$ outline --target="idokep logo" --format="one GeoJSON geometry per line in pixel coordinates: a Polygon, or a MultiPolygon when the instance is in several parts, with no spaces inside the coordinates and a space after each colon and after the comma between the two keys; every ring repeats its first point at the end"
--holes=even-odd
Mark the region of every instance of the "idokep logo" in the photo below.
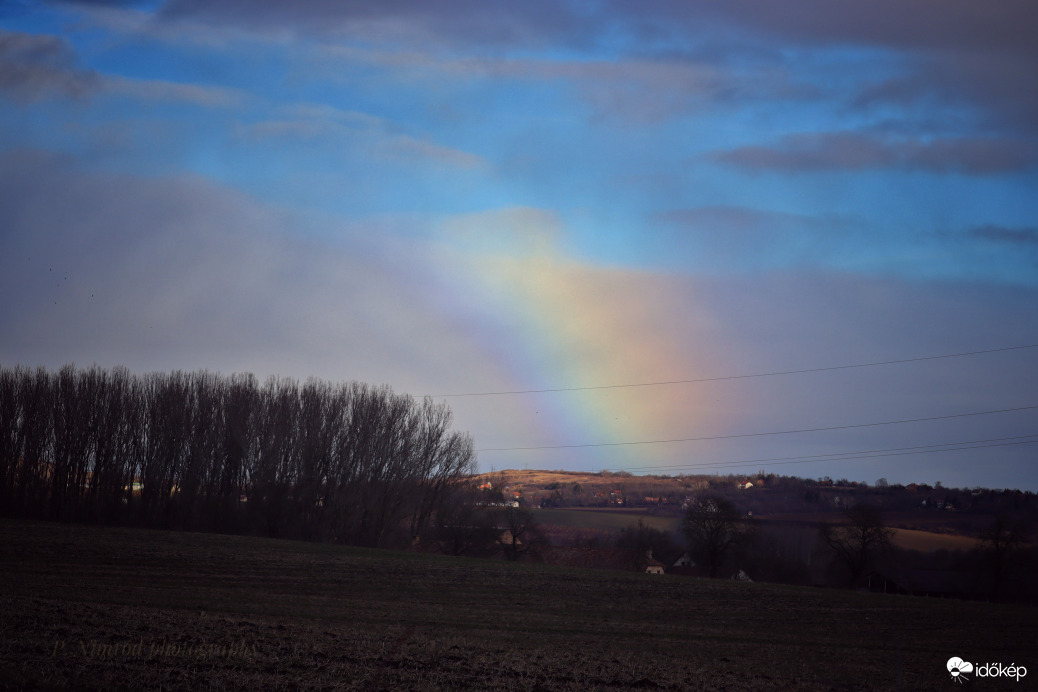
{"type": "Polygon", "coordinates": [[[1015,678],[1018,683],[1028,673],[1025,666],[1016,666],[1014,662],[1008,666],[998,663],[974,664],[957,657],[953,657],[947,660],[946,667],[953,681],[962,683],[970,679],[966,674],[973,674],[978,678],[995,678],[1002,677],[1015,678]]]}
{"type": "Polygon", "coordinates": [[[953,680],[960,683],[970,679],[964,674],[973,672],[973,664],[969,662],[965,661],[958,657],[951,657],[947,663],[947,668],[953,680]]]}

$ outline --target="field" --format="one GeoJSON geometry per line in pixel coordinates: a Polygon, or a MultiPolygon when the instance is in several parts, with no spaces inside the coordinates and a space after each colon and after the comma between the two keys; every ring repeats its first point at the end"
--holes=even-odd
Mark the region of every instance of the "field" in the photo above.
{"type": "MultiPolygon", "coordinates": [[[[659,530],[677,532],[680,524],[680,509],[673,504],[656,511],[638,502],[643,495],[679,497],[693,494],[702,488],[693,488],[701,479],[682,477],[621,476],[616,474],[593,474],[585,472],[530,470],[507,470],[492,474],[485,474],[479,479],[499,483],[506,479],[509,488],[520,492],[534,507],[549,496],[548,488],[557,485],[564,491],[579,483],[585,494],[608,493],[613,489],[633,490],[634,506],[565,506],[535,511],[535,517],[540,524],[574,530],[584,530],[601,538],[642,520],[646,525],[659,530]]],[[[886,524],[898,530],[892,541],[897,547],[925,552],[940,550],[969,550],[977,546],[976,535],[993,520],[998,510],[989,507],[987,512],[961,512],[953,513],[920,509],[918,496],[910,495],[910,508],[884,509],[886,524]]],[[[784,507],[801,494],[801,489],[787,487],[780,489],[754,489],[746,495],[735,495],[740,500],[756,500],[757,506],[750,503],[763,526],[777,527],[784,525],[815,526],[820,522],[841,521],[839,508],[828,502],[794,510],[784,507]]],[[[837,496],[841,494],[840,488],[825,490],[837,496]]],[[[865,502],[876,502],[866,496],[865,502]]]]}
{"type": "Polygon", "coordinates": [[[539,523],[545,525],[616,532],[622,529],[636,524],[640,520],[645,525],[658,530],[675,532],[679,529],[680,517],[673,515],[658,516],[647,513],[642,509],[557,508],[532,510],[533,518],[539,523]]]}
{"type": "MultiPolygon", "coordinates": [[[[680,529],[680,517],[675,515],[655,515],[640,509],[554,508],[532,510],[536,521],[545,525],[587,530],[602,533],[614,533],[641,520],[645,525],[655,529],[677,533],[680,529]]],[[[972,537],[910,529],[897,529],[892,541],[897,547],[925,552],[943,549],[950,550],[970,550],[978,545],[978,540],[972,537]]],[[[817,522],[807,520],[787,521],[782,518],[765,518],[761,520],[762,526],[776,527],[788,524],[799,526],[813,525],[817,522]]]]}
{"type": "MultiPolygon", "coordinates": [[[[1038,668],[1035,608],[603,571],[589,571],[242,537],[0,521],[0,688],[285,688],[534,690],[539,689],[948,689],[947,659],[952,656],[1038,668]]],[[[996,681],[985,680],[984,689],[1000,689],[996,681]]]]}

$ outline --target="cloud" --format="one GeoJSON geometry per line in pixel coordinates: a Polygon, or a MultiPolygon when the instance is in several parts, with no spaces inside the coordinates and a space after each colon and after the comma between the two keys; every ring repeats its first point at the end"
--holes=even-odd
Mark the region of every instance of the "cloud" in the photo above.
{"type": "Polygon", "coordinates": [[[694,58],[680,55],[591,57],[513,57],[498,55],[447,55],[434,51],[422,51],[411,47],[401,50],[337,44],[322,45],[318,50],[320,55],[337,66],[343,63],[386,71],[407,86],[462,84],[481,81],[496,88],[507,82],[513,85],[557,85],[571,92],[592,108],[595,115],[616,118],[634,124],[655,124],[670,118],[700,111],[711,106],[761,102],[767,99],[801,100],[815,95],[813,87],[797,81],[781,66],[734,67],[702,56],[694,58]]]}
{"type": "MultiPolygon", "coordinates": [[[[449,393],[667,380],[837,365],[1032,343],[1038,298],[1034,289],[900,280],[813,272],[766,272],[741,277],[694,277],[599,266],[571,258],[556,237],[567,232],[557,213],[542,208],[497,209],[441,220],[441,236],[420,242],[373,233],[366,223],[322,222],[322,228],[254,198],[198,178],[175,176],[139,179],[87,171],[68,158],[34,150],[0,154],[0,222],[6,241],[0,265],[0,363],[125,365],[135,371],[203,369],[386,383],[413,393],[449,393]],[[498,235],[524,250],[469,242],[480,234],[498,235]]],[[[480,447],[545,442],[563,444],[742,433],[896,419],[1030,404],[1038,383],[1033,352],[857,372],[524,397],[450,399],[459,428],[473,432],[480,447]]],[[[483,465],[588,468],[733,460],[922,444],[1020,434],[1034,419],[1017,416],[974,422],[743,441],[566,451],[535,456],[483,455],[483,465]]],[[[795,473],[853,478],[1038,487],[1022,452],[1005,449],[978,471],[970,458],[954,458],[795,467],[795,473]]],[[[675,219],[753,230],[776,223],[811,228],[813,219],[740,208],[708,207],[675,213],[675,219]]]]}
{"type": "Polygon", "coordinates": [[[103,73],[83,67],[72,45],[63,37],[12,32],[0,29],[0,90],[22,102],[33,101],[48,97],[82,99],[101,94],[127,95],[139,99],[188,103],[209,108],[218,107],[223,108],[239,105],[247,99],[245,92],[229,88],[186,83],[131,78],[103,73]]]}
{"type": "Polygon", "coordinates": [[[740,206],[715,205],[659,212],[650,216],[649,223],[663,234],[660,243],[670,255],[685,256],[706,271],[719,269],[724,272],[742,269],[761,270],[769,267],[810,264],[830,260],[834,250],[849,241],[848,230],[855,230],[856,224],[849,219],[832,216],[823,217],[740,206]]]}
{"type": "Polygon", "coordinates": [[[1032,28],[1038,24],[1038,7],[1030,0],[1004,0],[995,8],[970,0],[949,0],[936,9],[930,0],[879,0],[875,2],[831,3],[824,0],[792,0],[778,4],[767,0],[693,0],[679,3],[668,0],[608,0],[593,4],[539,0],[517,3],[500,0],[451,0],[433,5],[418,0],[378,3],[308,0],[287,5],[276,0],[227,0],[217,3],[200,0],[170,0],[160,12],[164,23],[187,21],[273,33],[295,32],[301,35],[362,40],[367,45],[391,46],[397,49],[445,45],[484,57],[486,52],[511,48],[534,49],[547,46],[590,53],[603,47],[619,61],[646,55],[710,55],[715,62],[721,55],[761,56],[777,47],[793,45],[811,49],[851,46],[873,48],[900,54],[924,91],[957,100],[968,100],[977,107],[1027,125],[1019,116],[1036,113],[1038,99],[1030,68],[1038,59],[1032,28]]]}
{"type": "Polygon", "coordinates": [[[453,148],[444,146],[431,141],[403,134],[399,134],[388,137],[379,143],[378,148],[386,155],[393,158],[401,158],[405,160],[418,159],[435,162],[443,165],[460,168],[475,169],[484,167],[486,163],[484,159],[477,155],[453,148]]]}
{"type": "Polygon", "coordinates": [[[929,97],[944,105],[969,106],[996,126],[1011,124],[1034,136],[1038,121],[1038,89],[1033,78],[1033,65],[1038,63],[1038,44],[1033,39],[1033,27],[1038,26],[1038,5],[1028,0],[1006,0],[995,7],[970,0],[950,0],[936,5],[929,0],[879,0],[875,2],[830,3],[823,0],[793,0],[776,4],[767,0],[736,0],[721,3],[701,0],[680,3],[619,0],[611,6],[629,16],[641,13],[674,37],[693,35],[699,25],[715,23],[749,32],[742,40],[815,49],[839,47],[874,48],[900,56],[903,74],[863,89],[855,103],[908,104],[929,97]]]}
{"type": "Polygon", "coordinates": [[[248,99],[247,94],[240,90],[222,87],[154,80],[135,79],[115,76],[104,76],[102,82],[107,93],[128,95],[143,100],[165,101],[187,103],[207,108],[227,108],[240,105],[248,99]]]}
{"type": "MultiPolygon", "coordinates": [[[[458,281],[467,282],[466,300],[505,326],[490,342],[502,361],[512,366],[528,389],[588,386],[710,378],[879,361],[1033,343],[1037,301],[1035,290],[950,282],[907,281],[812,271],[767,271],[735,277],[671,275],[592,265],[549,250],[525,256],[477,254],[447,264],[458,281]]],[[[484,447],[598,443],[728,435],[904,419],[1030,405],[1038,379],[1033,350],[1002,355],[812,374],[508,397],[481,397],[453,400],[465,414],[478,407],[491,422],[487,433],[476,437],[484,447]],[[495,430],[494,414],[518,400],[535,405],[544,419],[527,429],[495,430]]],[[[483,466],[547,468],[637,468],[658,465],[685,465],[930,444],[1024,434],[1033,426],[1033,412],[1005,416],[823,433],[612,448],[484,453],[483,466]]],[[[1038,475],[1028,473],[1027,450],[1010,449],[979,471],[971,458],[941,455],[774,468],[784,473],[870,480],[882,476],[903,481],[938,478],[949,484],[1002,486],[1011,475],[1016,485],[1036,486],[1038,475]]],[[[486,387],[461,391],[494,391],[486,387]]]]}
{"type": "Polygon", "coordinates": [[[447,329],[440,313],[429,306],[436,279],[406,245],[394,245],[361,227],[345,230],[343,225],[315,228],[312,223],[243,194],[197,178],[179,176],[139,179],[85,171],[69,159],[34,151],[5,152],[0,162],[0,227],[4,227],[5,250],[0,261],[0,321],[9,326],[0,337],[0,362],[55,365],[67,361],[128,366],[135,370],[204,368],[372,381],[412,390],[431,373],[451,373],[453,358],[461,358],[474,376],[483,373],[481,356],[465,338],[447,329]]]}
{"type": "Polygon", "coordinates": [[[997,52],[989,54],[968,53],[922,57],[906,69],[905,73],[864,87],[850,103],[854,108],[935,108],[963,110],[980,115],[980,124],[989,128],[1003,128],[1007,126],[1034,137],[1038,121],[1038,89],[1032,78],[1032,66],[1038,57],[1011,53],[997,52]]]}
{"type": "Polygon", "coordinates": [[[1024,246],[1038,246],[1038,227],[1009,227],[991,224],[987,224],[971,228],[968,233],[973,237],[997,243],[1024,246]]]}
{"type": "Polygon", "coordinates": [[[554,253],[565,231],[564,225],[555,211],[526,207],[514,207],[487,210],[478,212],[451,215],[439,221],[440,231],[445,241],[452,245],[462,245],[469,251],[496,255],[501,254],[528,256],[535,254],[554,253]]]}
{"type": "Polygon", "coordinates": [[[747,207],[727,206],[706,206],[689,209],[673,210],[659,213],[655,216],[661,221],[683,227],[690,230],[713,229],[723,232],[750,232],[817,229],[826,226],[828,222],[806,215],[772,211],[764,211],[747,207]]]}
{"type": "Polygon", "coordinates": [[[875,169],[921,170],[939,174],[958,173],[981,176],[1016,172],[1031,169],[1038,163],[1038,147],[1026,141],[976,137],[937,138],[926,140],[919,138],[887,138],[852,132],[788,134],[774,146],[748,146],[712,153],[711,158],[716,162],[752,171],[799,172],[814,172],[832,170],[857,171],[875,169]]]}
{"type": "Polygon", "coordinates": [[[787,73],[776,68],[750,70],[744,73],[707,61],[671,57],[658,59],[627,58],[616,60],[545,60],[484,58],[452,62],[447,68],[458,73],[483,76],[495,79],[509,79],[569,82],[575,86],[579,95],[599,113],[620,117],[628,121],[651,123],[699,109],[711,104],[739,102],[769,98],[790,98],[802,96],[801,89],[791,85],[787,73]]]}
{"type": "Polygon", "coordinates": [[[49,96],[56,96],[80,99],[95,93],[101,88],[103,79],[95,72],[82,67],[73,48],[65,39],[53,36],[13,32],[0,29],[0,90],[20,101],[33,101],[49,96]]]}
{"type": "Polygon", "coordinates": [[[946,0],[937,8],[928,0],[876,0],[869,2],[831,3],[824,0],[791,0],[779,4],[764,0],[732,0],[722,3],[703,0],[675,3],[664,0],[636,1],[618,0],[610,4],[631,16],[637,13],[654,18],[656,22],[676,24],[685,30],[706,19],[717,19],[762,33],[809,44],[851,44],[884,46],[906,51],[937,50],[954,52],[1007,51],[1034,55],[1036,51],[1031,30],[1038,22],[1038,7],[1028,0],[1004,0],[997,8],[967,0],[946,0]]]}
{"type": "Polygon", "coordinates": [[[887,46],[901,50],[1006,51],[1035,54],[1031,29],[1038,20],[1038,10],[1030,0],[1003,0],[996,10],[969,0],[947,0],[937,13],[929,0],[879,0],[875,2],[834,4],[821,0],[791,0],[778,5],[768,0],[733,0],[723,3],[701,0],[676,3],[669,0],[608,0],[590,5],[577,2],[537,0],[517,4],[506,0],[450,0],[432,5],[421,0],[401,0],[392,3],[338,2],[334,0],[307,0],[286,5],[276,0],[226,0],[216,3],[199,0],[169,0],[161,10],[166,20],[192,18],[228,25],[243,25],[269,30],[291,27],[306,33],[322,34],[366,31],[369,38],[383,38],[390,35],[427,36],[475,45],[585,45],[619,36],[671,46],[665,39],[695,35],[705,27],[714,28],[720,23],[801,42],[817,44],[848,43],[887,46]]]}
{"type": "Polygon", "coordinates": [[[327,147],[331,141],[369,149],[377,158],[402,160],[408,162],[416,160],[464,169],[486,168],[487,162],[480,156],[405,133],[399,125],[387,119],[360,112],[343,110],[325,104],[300,103],[278,109],[276,118],[240,124],[237,129],[239,136],[258,141],[274,139],[289,139],[327,147]]]}
{"type": "MultiPolygon", "coordinates": [[[[847,47],[873,49],[898,56],[900,74],[863,85],[853,104],[904,104],[925,94],[945,105],[966,105],[1000,123],[1009,122],[1032,134],[1038,118],[1038,92],[1031,77],[1038,55],[1030,30],[1038,21],[1038,11],[1030,0],[1004,0],[996,10],[970,0],[949,0],[936,11],[929,0],[829,3],[819,0],[795,0],[779,4],[765,0],[692,0],[688,2],[612,0],[596,3],[539,0],[517,3],[500,0],[450,0],[433,5],[418,0],[378,3],[308,0],[288,4],[274,0],[170,0],[158,11],[158,20],[142,29],[151,33],[184,36],[184,26],[207,42],[227,41],[227,36],[249,33],[275,39],[315,39],[327,46],[370,49],[406,61],[411,53],[431,63],[457,51],[477,63],[551,47],[561,56],[579,56],[567,70],[595,70],[593,56],[605,56],[618,72],[627,71],[620,82],[601,76],[579,80],[582,95],[601,112],[652,123],[700,104],[702,96],[728,102],[758,95],[802,98],[812,89],[789,78],[790,73],[808,77],[814,61],[800,62],[808,52],[847,47]],[[703,68],[724,65],[719,76],[703,68]],[[790,46],[806,49],[791,54],[790,46]]],[[[538,74],[538,67],[521,60],[503,69],[538,74]]]]}
{"type": "Polygon", "coordinates": [[[315,36],[349,36],[371,40],[401,42],[412,45],[416,42],[491,45],[531,45],[553,43],[588,31],[586,24],[592,17],[563,2],[540,0],[516,3],[499,0],[448,0],[434,5],[420,0],[401,0],[391,3],[372,3],[356,1],[308,0],[287,5],[277,0],[225,0],[215,3],[198,0],[172,0],[163,6],[160,15],[164,21],[188,20],[234,26],[246,26],[258,31],[277,33],[287,30],[315,36]]]}

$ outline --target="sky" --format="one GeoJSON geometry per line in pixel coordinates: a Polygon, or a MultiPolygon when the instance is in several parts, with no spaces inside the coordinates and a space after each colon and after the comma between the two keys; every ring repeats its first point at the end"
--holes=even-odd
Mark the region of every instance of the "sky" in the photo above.
{"type": "Polygon", "coordinates": [[[1038,41],[1038,5],[1032,0],[709,1],[613,0],[395,0],[378,3],[324,0],[177,0],[74,2],[0,1],[0,366],[125,366],[134,372],[193,370],[373,383],[449,404],[456,428],[473,434],[481,470],[527,468],[650,473],[778,473],[806,477],[1038,490],[1038,41]]]}

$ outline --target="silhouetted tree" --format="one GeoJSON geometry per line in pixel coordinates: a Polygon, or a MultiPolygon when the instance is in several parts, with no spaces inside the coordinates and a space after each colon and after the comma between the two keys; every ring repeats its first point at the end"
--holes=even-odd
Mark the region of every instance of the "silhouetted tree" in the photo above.
{"type": "Polygon", "coordinates": [[[731,501],[719,495],[708,495],[692,503],[688,508],[682,522],[682,530],[688,541],[690,551],[699,562],[707,566],[711,577],[716,577],[727,558],[735,549],[749,541],[752,536],[753,526],[749,519],[737,510],[731,501]]]}
{"type": "Polygon", "coordinates": [[[989,580],[989,594],[992,600],[999,601],[1005,597],[1006,585],[1013,570],[1015,554],[1027,538],[1027,531],[1023,522],[1005,513],[1001,513],[978,535],[981,541],[980,550],[989,580]]]}
{"type": "Polygon", "coordinates": [[[261,390],[252,375],[223,376],[207,372],[131,375],[123,369],[83,371],[69,365],[52,374],[43,369],[0,368],[0,512],[13,516],[70,520],[126,521],[175,528],[240,530],[250,518],[248,530],[379,546],[419,534],[445,500],[453,483],[475,471],[473,445],[470,436],[450,430],[451,416],[445,405],[393,393],[390,389],[355,383],[336,385],[312,379],[301,387],[293,380],[271,378],[261,390]]]}
{"type": "Polygon", "coordinates": [[[864,504],[858,504],[843,510],[844,522],[839,524],[822,523],[819,527],[819,535],[834,561],[844,569],[848,577],[847,584],[851,588],[888,548],[895,531],[885,526],[881,512],[875,507],[864,504]]]}
{"type": "Polygon", "coordinates": [[[498,539],[507,559],[513,561],[527,553],[541,542],[537,526],[530,511],[521,507],[508,506],[500,509],[497,513],[497,528],[499,532],[498,539]]]}
{"type": "Polygon", "coordinates": [[[495,512],[482,501],[483,492],[476,487],[476,481],[467,479],[455,482],[436,511],[434,518],[434,526],[426,530],[429,538],[436,542],[444,553],[457,556],[464,555],[487,555],[491,548],[498,546],[498,538],[501,532],[497,527],[497,517],[495,512]]]}
{"type": "Polygon", "coordinates": [[[670,533],[646,525],[640,518],[638,523],[621,529],[615,540],[615,544],[617,548],[631,553],[636,565],[648,551],[653,551],[656,556],[664,555],[669,552],[675,552],[676,544],[674,536],[670,533]]]}

